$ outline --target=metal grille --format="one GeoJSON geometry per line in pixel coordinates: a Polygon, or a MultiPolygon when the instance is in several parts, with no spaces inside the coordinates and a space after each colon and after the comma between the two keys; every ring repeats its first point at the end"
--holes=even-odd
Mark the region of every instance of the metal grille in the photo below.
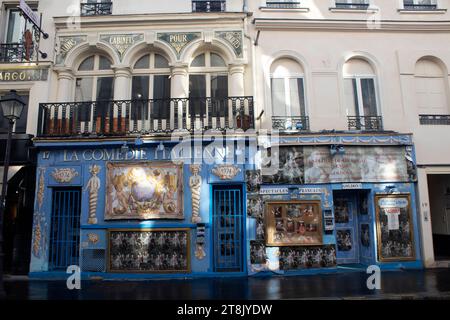
{"type": "Polygon", "coordinates": [[[81,189],[54,188],[53,192],[52,201],[51,232],[50,237],[49,269],[52,270],[66,269],[69,265],[78,265],[79,261],[80,222],[81,204],[81,189]]]}
{"type": "Polygon", "coordinates": [[[214,242],[214,269],[218,272],[238,272],[242,271],[242,266],[243,220],[242,189],[237,186],[232,187],[214,187],[214,210],[213,214],[214,242]]]}
{"type": "Polygon", "coordinates": [[[104,272],[106,264],[105,260],[106,250],[104,249],[83,249],[81,257],[81,270],[84,272],[104,272]]]}

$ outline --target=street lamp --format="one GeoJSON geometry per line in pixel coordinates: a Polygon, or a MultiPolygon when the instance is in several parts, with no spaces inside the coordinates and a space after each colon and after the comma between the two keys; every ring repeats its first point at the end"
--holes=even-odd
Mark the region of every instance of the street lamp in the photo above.
{"type": "Polygon", "coordinates": [[[19,119],[26,104],[23,99],[19,96],[15,90],[11,90],[0,102],[0,107],[3,113],[3,116],[9,121],[7,142],[6,146],[4,163],[3,174],[3,181],[0,199],[0,298],[6,296],[3,281],[3,262],[4,258],[3,249],[3,228],[5,208],[5,202],[8,179],[8,175],[12,137],[12,133],[15,122],[19,119]]]}

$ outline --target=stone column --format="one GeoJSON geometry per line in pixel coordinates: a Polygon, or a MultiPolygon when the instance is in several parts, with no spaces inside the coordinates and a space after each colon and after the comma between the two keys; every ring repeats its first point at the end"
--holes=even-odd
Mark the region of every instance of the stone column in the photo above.
{"type": "MultiPolygon", "coordinates": [[[[228,92],[230,97],[243,97],[245,94],[244,81],[244,77],[245,65],[230,65],[229,70],[229,87],[228,92]]],[[[244,99],[237,99],[232,103],[228,103],[229,113],[232,116],[234,112],[231,110],[235,107],[238,114],[236,119],[230,118],[229,120],[230,124],[235,124],[231,126],[235,128],[247,129],[249,125],[250,120],[248,116],[250,111],[248,104],[244,99]]]]}
{"type": "MultiPolygon", "coordinates": [[[[53,133],[69,133],[70,125],[70,110],[68,106],[64,106],[52,106],[50,110],[49,109],[50,114],[43,121],[48,122],[46,127],[50,134],[53,133]],[[65,115],[63,120],[63,111],[65,115]]],[[[71,69],[65,68],[61,69],[56,69],[58,77],[58,81],[57,102],[69,102],[74,100],[73,94],[73,90],[74,82],[75,78],[71,69]]],[[[77,128],[73,127],[72,131],[77,128]]]]}
{"type": "Polygon", "coordinates": [[[188,66],[184,64],[177,64],[172,67],[171,86],[171,98],[178,98],[182,100],[175,100],[170,104],[171,106],[170,114],[171,118],[171,122],[170,124],[171,128],[175,128],[175,124],[178,129],[185,128],[187,119],[183,119],[183,109],[185,109],[185,113],[188,114],[188,109],[187,111],[188,104],[185,98],[189,98],[189,85],[188,70],[188,66]],[[177,119],[175,119],[175,114],[177,114],[177,119]]]}
{"type": "Polygon", "coordinates": [[[245,66],[243,65],[231,65],[229,69],[229,96],[234,97],[241,97],[245,95],[244,80],[244,76],[245,66]]]}
{"type": "MultiPolygon", "coordinates": [[[[128,126],[129,124],[126,118],[126,113],[127,103],[123,102],[121,103],[117,101],[125,101],[131,99],[131,69],[127,66],[111,66],[115,72],[114,89],[114,100],[116,101],[114,105],[113,112],[112,130],[115,132],[124,132],[128,130],[128,126]]],[[[106,123],[110,123],[107,118],[106,123]]],[[[131,105],[128,104],[128,107],[131,108],[131,105]]],[[[112,128],[104,128],[109,130],[112,128]]]]}

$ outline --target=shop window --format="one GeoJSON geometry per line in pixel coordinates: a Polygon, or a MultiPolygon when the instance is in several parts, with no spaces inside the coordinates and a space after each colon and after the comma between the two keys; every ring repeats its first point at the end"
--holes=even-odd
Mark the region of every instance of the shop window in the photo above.
{"type": "Polygon", "coordinates": [[[199,55],[194,58],[190,65],[189,86],[190,112],[191,114],[204,116],[206,113],[206,108],[209,100],[212,105],[213,114],[224,116],[227,109],[226,107],[228,94],[228,69],[225,61],[219,54],[211,52],[207,52],[199,55]]]}
{"type": "Polygon", "coordinates": [[[292,59],[286,58],[282,58],[274,62],[271,67],[271,87],[272,109],[272,113],[273,117],[281,117],[288,118],[306,116],[305,101],[304,78],[304,72],[302,66],[292,59]]]}
{"type": "MultiPolygon", "coordinates": [[[[21,97],[26,103],[26,104],[22,112],[21,116],[15,123],[13,130],[14,133],[22,134],[26,133],[28,108],[29,96],[28,92],[24,93],[23,93],[18,92],[21,97]]],[[[9,126],[9,122],[3,115],[3,113],[0,109],[0,133],[7,133],[8,131],[9,126]]],[[[7,94],[7,92],[0,92],[0,101],[3,97],[3,96],[7,94]]]]}
{"type": "Polygon", "coordinates": [[[149,111],[154,119],[168,119],[170,116],[170,92],[171,88],[170,71],[168,60],[164,56],[154,53],[145,55],[136,61],[133,69],[132,90],[131,96],[133,100],[132,109],[132,119],[139,120],[147,119],[149,111]]]}
{"type": "Polygon", "coordinates": [[[435,59],[426,57],[418,60],[416,64],[414,77],[415,85],[415,100],[420,114],[429,115],[448,115],[449,113],[447,92],[448,84],[447,73],[444,69],[443,64],[435,59]]]}

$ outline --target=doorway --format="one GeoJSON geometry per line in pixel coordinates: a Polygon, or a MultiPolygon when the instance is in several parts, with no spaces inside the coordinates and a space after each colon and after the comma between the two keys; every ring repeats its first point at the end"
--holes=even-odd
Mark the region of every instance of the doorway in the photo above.
{"type": "Polygon", "coordinates": [[[4,234],[4,271],[6,274],[19,275],[24,275],[28,274],[30,261],[31,249],[34,198],[35,188],[35,167],[31,166],[24,166],[19,170],[9,179],[8,184],[5,207],[3,236],[4,234]]]}
{"type": "Polygon", "coordinates": [[[214,260],[214,272],[243,272],[243,267],[244,220],[243,197],[242,186],[238,185],[230,186],[220,186],[218,185],[213,187],[213,208],[214,260]]]}
{"type": "Polygon", "coordinates": [[[366,263],[370,256],[366,247],[368,238],[370,238],[371,228],[369,214],[369,192],[364,190],[353,190],[349,191],[335,191],[333,194],[336,244],[337,260],[337,265],[344,265],[366,263]]]}
{"type": "Polygon", "coordinates": [[[432,230],[434,254],[436,261],[450,260],[450,174],[432,174],[428,176],[428,184],[432,230]]]}

